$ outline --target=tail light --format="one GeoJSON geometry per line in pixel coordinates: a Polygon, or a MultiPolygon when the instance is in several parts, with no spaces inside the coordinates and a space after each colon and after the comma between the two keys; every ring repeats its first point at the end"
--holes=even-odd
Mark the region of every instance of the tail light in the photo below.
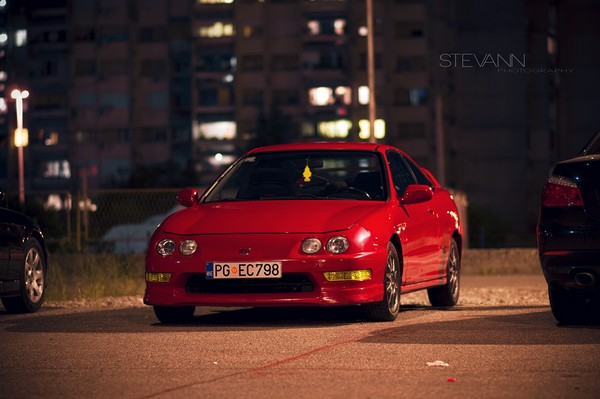
{"type": "Polygon", "coordinates": [[[581,196],[580,191],[576,183],[572,180],[561,176],[551,175],[543,190],[542,199],[542,206],[549,207],[558,207],[583,206],[583,202],[581,196]]]}

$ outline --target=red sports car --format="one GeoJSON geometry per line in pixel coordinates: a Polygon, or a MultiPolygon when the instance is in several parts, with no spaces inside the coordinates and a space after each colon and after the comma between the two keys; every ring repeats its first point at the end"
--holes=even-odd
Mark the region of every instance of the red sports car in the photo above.
{"type": "Polygon", "coordinates": [[[153,306],[157,317],[163,324],[191,321],[196,306],[284,306],[361,305],[368,319],[378,321],[394,321],[400,310],[400,294],[425,289],[433,306],[453,306],[458,302],[462,237],[458,212],[450,192],[440,186],[430,172],[421,168],[402,151],[387,145],[360,143],[305,143],[264,147],[251,150],[235,162],[200,196],[197,189],[184,189],[178,194],[177,201],[186,208],[167,217],[152,235],[146,257],[146,288],[144,302],[153,306]]]}

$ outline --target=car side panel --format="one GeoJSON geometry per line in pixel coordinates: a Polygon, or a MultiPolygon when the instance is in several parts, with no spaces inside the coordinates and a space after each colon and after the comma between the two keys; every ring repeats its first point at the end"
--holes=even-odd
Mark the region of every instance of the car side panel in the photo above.
{"type": "Polygon", "coordinates": [[[20,220],[19,216],[15,212],[4,209],[0,209],[0,268],[0,279],[16,279],[13,269],[18,268],[20,264],[19,263],[22,258],[22,253],[25,231],[25,227],[20,220]]]}
{"type": "Polygon", "coordinates": [[[440,248],[439,243],[439,220],[432,207],[432,200],[424,203],[413,204],[402,207],[400,212],[406,212],[406,226],[401,236],[401,241],[403,246],[404,264],[403,272],[406,284],[412,284],[428,280],[432,278],[432,271],[439,269],[440,248]]]}

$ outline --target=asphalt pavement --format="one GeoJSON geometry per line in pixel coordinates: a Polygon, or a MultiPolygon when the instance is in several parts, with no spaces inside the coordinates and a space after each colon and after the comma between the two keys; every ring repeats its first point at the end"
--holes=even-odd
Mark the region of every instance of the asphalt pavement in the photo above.
{"type": "Polygon", "coordinates": [[[597,398],[600,390],[600,325],[560,326],[553,318],[544,295],[545,284],[541,276],[464,276],[460,306],[449,309],[435,309],[424,303],[422,293],[409,294],[403,298],[403,311],[394,323],[368,323],[355,308],[199,308],[192,324],[167,326],[157,323],[151,308],[129,302],[71,306],[50,304],[39,313],[28,315],[7,315],[0,307],[0,398],[369,398],[597,398]]]}

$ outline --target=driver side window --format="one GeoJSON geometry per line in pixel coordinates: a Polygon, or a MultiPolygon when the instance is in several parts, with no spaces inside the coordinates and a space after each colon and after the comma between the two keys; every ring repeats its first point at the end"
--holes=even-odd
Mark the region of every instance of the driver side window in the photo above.
{"type": "Polygon", "coordinates": [[[403,159],[402,155],[396,152],[392,151],[388,151],[387,155],[393,182],[395,188],[398,195],[401,196],[404,194],[406,187],[410,184],[415,184],[415,180],[414,176],[407,166],[403,159]]]}

